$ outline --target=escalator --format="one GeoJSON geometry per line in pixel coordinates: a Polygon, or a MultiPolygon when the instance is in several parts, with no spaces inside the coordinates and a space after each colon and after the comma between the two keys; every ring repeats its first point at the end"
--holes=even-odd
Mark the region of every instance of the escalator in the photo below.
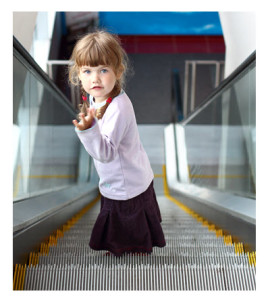
{"type": "MultiPolygon", "coordinates": [[[[63,148],[58,140],[61,135],[56,132],[66,128],[70,118],[75,114],[62,95],[50,105],[65,106],[69,112],[58,124],[50,115],[38,118],[29,169],[44,176],[48,170],[35,164],[34,156],[39,134],[48,127],[53,129],[53,141],[57,140],[53,156],[46,154],[46,159],[56,164],[60,157],[60,166],[63,167],[70,154],[74,158],[72,166],[65,166],[64,175],[68,171],[68,176],[59,177],[54,168],[49,169],[54,176],[50,186],[42,184],[42,193],[37,194],[37,190],[29,189],[33,180],[32,187],[38,188],[37,177],[32,174],[28,176],[28,190],[22,190],[17,186],[17,194],[14,201],[14,221],[13,236],[14,252],[13,259],[14,267],[13,290],[87,290],[98,291],[111,290],[115,291],[184,290],[256,290],[255,220],[253,215],[231,207],[223,207],[230,202],[221,203],[221,198],[230,196],[232,201],[254,204],[254,181],[251,177],[245,184],[243,175],[239,190],[235,190],[223,174],[223,166],[218,166],[218,181],[204,181],[210,177],[199,172],[206,166],[199,163],[199,169],[194,163],[196,158],[187,151],[187,146],[191,144],[187,132],[189,124],[191,131],[197,123],[195,116],[204,114],[207,108],[212,111],[208,104],[232,83],[238,75],[227,81],[192,115],[178,124],[174,123],[160,131],[162,136],[157,147],[164,149],[165,157],[152,164],[155,175],[154,181],[157,198],[162,215],[162,225],[166,240],[166,247],[162,248],[155,247],[151,255],[137,254],[125,254],[120,257],[116,257],[105,251],[93,251],[88,245],[91,231],[100,209],[100,204],[97,186],[98,180],[90,161],[77,143],[74,150],[63,155],[63,148]],[[24,214],[31,205],[35,206],[26,218],[24,214]],[[61,156],[54,153],[59,146],[61,156]],[[218,198],[214,201],[209,199],[214,197],[218,198]]],[[[250,139],[244,145],[249,158],[250,139]]],[[[45,111],[44,106],[48,104],[44,97],[39,106],[45,111]]],[[[42,75],[46,80],[52,91],[52,85],[46,77],[42,75]]],[[[141,139],[147,139],[141,129],[141,139]]],[[[215,170],[215,165],[209,165],[210,170],[215,170]]],[[[229,170],[232,164],[228,164],[224,170],[229,170]]],[[[241,169],[238,163],[236,170],[241,169]]],[[[214,120],[214,125],[220,125],[214,120]]],[[[22,49],[19,53],[24,56],[22,49]]],[[[18,52],[15,59],[19,59],[18,52]]],[[[222,145],[226,146],[226,139],[222,145]]],[[[197,126],[198,130],[203,126],[197,126]]]]}
{"type": "Polygon", "coordinates": [[[93,251],[88,246],[89,235],[91,231],[99,209],[99,204],[84,212],[82,216],[76,216],[67,224],[68,228],[53,238],[46,244],[42,245],[40,252],[31,254],[29,264],[16,270],[17,274],[14,288],[28,290],[92,290],[96,291],[105,290],[213,290],[255,290],[256,286],[255,277],[256,258],[254,253],[244,253],[242,244],[232,242],[232,237],[223,235],[223,231],[208,224],[202,218],[174,199],[175,204],[163,196],[158,198],[163,220],[162,226],[166,238],[167,246],[163,248],[155,248],[151,255],[126,254],[118,258],[103,251],[93,251]]]}

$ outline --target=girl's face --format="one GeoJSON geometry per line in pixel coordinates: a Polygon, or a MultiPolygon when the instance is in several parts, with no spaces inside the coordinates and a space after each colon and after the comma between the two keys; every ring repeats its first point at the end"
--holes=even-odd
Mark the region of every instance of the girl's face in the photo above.
{"type": "Polygon", "coordinates": [[[86,92],[94,97],[96,103],[102,102],[108,98],[115,85],[117,79],[119,79],[115,74],[112,68],[107,66],[100,65],[96,67],[84,66],[80,67],[79,78],[81,81],[83,87],[86,92]]]}

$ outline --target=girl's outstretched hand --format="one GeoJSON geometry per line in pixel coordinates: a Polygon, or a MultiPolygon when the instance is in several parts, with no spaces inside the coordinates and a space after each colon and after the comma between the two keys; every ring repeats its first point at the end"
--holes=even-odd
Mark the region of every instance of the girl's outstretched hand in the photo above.
{"type": "Polygon", "coordinates": [[[72,121],[74,125],[77,129],[81,131],[84,130],[89,129],[91,127],[93,120],[95,116],[95,109],[93,108],[88,108],[87,110],[87,114],[85,117],[85,114],[81,113],[79,115],[80,121],[74,120],[72,121]]]}

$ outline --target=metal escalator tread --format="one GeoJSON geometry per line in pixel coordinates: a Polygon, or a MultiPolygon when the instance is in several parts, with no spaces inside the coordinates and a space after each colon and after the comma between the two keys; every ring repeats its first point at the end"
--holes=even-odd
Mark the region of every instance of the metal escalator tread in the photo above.
{"type": "Polygon", "coordinates": [[[50,245],[48,253],[39,256],[38,264],[30,265],[25,268],[24,290],[164,290],[256,290],[255,273],[255,265],[245,252],[239,250],[238,245],[227,242],[225,236],[218,236],[201,222],[180,208],[176,206],[175,211],[173,206],[162,211],[162,225],[166,240],[166,247],[162,248],[155,247],[151,255],[126,254],[118,258],[112,255],[106,255],[106,251],[94,251],[89,248],[88,243],[90,233],[97,215],[88,210],[70,229],[65,232],[63,237],[57,239],[57,245],[50,245]]]}

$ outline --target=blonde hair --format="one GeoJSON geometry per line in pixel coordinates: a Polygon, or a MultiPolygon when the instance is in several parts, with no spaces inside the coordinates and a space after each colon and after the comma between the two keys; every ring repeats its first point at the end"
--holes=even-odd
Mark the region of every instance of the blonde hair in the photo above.
{"type": "MultiPolygon", "coordinates": [[[[78,75],[82,66],[88,66],[94,67],[100,65],[105,65],[111,67],[118,78],[116,82],[115,86],[111,93],[110,97],[114,97],[118,95],[123,87],[125,81],[125,77],[128,63],[128,58],[126,53],[122,47],[119,39],[117,35],[106,32],[107,31],[100,30],[86,35],[77,41],[74,48],[70,59],[73,64],[69,66],[69,79],[70,83],[77,86],[80,85],[82,93],[85,97],[86,94],[81,85],[78,75]]],[[[79,105],[81,112],[85,113],[88,106],[88,102],[84,101],[82,102],[84,103],[79,105]]]]}

